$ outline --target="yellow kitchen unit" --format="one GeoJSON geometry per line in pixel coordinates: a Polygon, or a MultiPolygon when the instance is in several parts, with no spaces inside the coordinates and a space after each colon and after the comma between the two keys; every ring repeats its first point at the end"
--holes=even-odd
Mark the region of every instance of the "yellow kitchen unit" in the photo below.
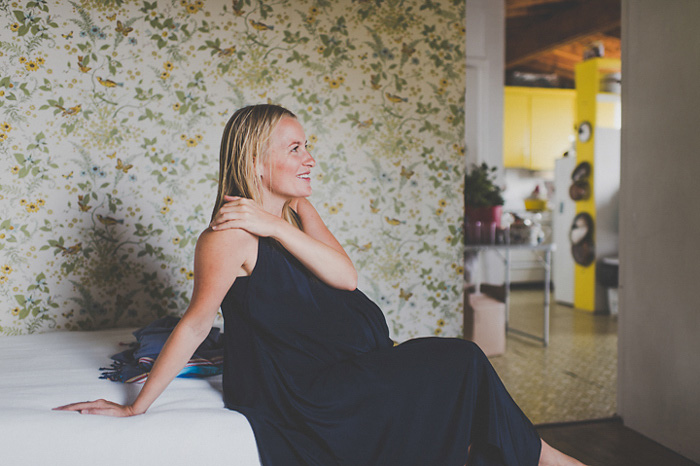
{"type": "Polygon", "coordinates": [[[533,170],[553,170],[555,160],[570,149],[575,132],[575,116],[576,94],[575,90],[565,89],[518,87],[505,87],[504,100],[504,167],[509,168],[523,168],[533,170]]]}
{"type": "Polygon", "coordinates": [[[618,195],[620,179],[620,149],[621,103],[619,94],[607,91],[612,80],[620,83],[620,59],[594,58],[578,64],[575,70],[577,105],[576,117],[577,135],[576,149],[578,166],[586,169],[590,193],[584,198],[576,200],[576,218],[584,220],[580,225],[572,225],[572,242],[575,236],[574,230],[581,227],[589,229],[588,244],[572,244],[572,253],[576,262],[574,273],[574,307],[590,311],[606,311],[607,303],[605,290],[598,282],[596,275],[596,264],[601,257],[616,256],[618,251],[618,195]]]}

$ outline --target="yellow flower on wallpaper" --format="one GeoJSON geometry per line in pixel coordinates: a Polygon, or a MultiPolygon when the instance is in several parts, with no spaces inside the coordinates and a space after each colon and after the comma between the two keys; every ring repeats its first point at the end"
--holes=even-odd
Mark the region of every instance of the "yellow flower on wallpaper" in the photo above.
{"type": "Polygon", "coordinates": [[[193,147],[197,146],[198,143],[196,139],[194,138],[188,138],[186,141],[187,146],[189,147],[193,147]]]}
{"type": "Polygon", "coordinates": [[[170,77],[170,73],[166,71],[165,71],[160,74],[160,78],[164,80],[168,79],[170,77]]]}
{"type": "Polygon", "coordinates": [[[20,24],[16,22],[14,24],[13,22],[10,26],[11,31],[16,32],[19,30],[20,26],[20,24]]]}
{"type": "Polygon", "coordinates": [[[35,71],[39,69],[39,66],[34,61],[30,61],[26,63],[25,68],[29,71],[35,71]]]}
{"type": "Polygon", "coordinates": [[[167,71],[172,71],[174,67],[174,65],[169,61],[168,61],[163,64],[163,68],[167,71]]]}
{"type": "Polygon", "coordinates": [[[13,271],[12,267],[9,265],[4,265],[1,270],[3,274],[8,275],[13,271]]]}
{"type": "MultiPolygon", "coordinates": [[[[0,133],[0,142],[5,141],[8,137],[6,133],[0,133]]],[[[16,171],[19,171],[19,167],[18,170],[16,171]]]]}

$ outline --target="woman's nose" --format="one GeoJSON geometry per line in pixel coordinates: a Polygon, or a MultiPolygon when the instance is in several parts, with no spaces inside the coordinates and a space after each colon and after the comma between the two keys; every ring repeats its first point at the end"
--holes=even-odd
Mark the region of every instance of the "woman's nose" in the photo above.
{"type": "Polygon", "coordinates": [[[314,167],[316,163],[315,160],[311,154],[307,151],[307,157],[305,161],[304,160],[304,165],[311,167],[314,167]]]}

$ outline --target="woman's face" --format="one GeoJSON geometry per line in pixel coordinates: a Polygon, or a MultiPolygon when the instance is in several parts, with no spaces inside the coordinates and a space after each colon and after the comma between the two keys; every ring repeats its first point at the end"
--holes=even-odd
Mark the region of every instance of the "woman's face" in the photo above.
{"type": "Polygon", "coordinates": [[[271,135],[267,156],[260,165],[258,174],[262,177],[263,187],[268,193],[286,200],[294,198],[307,197],[311,194],[310,171],[316,162],[306,148],[306,138],[303,128],[296,118],[284,117],[274,129],[271,135]]]}

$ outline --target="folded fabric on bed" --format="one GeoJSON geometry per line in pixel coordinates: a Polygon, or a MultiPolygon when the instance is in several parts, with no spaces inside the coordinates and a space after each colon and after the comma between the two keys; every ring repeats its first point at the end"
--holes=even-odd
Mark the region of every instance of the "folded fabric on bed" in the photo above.
{"type": "MultiPolygon", "coordinates": [[[[172,316],[166,316],[155,321],[148,325],[133,332],[137,341],[130,344],[128,349],[110,357],[114,360],[110,367],[100,368],[103,372],[100,378],[127,383],[142,383],[146,380],[155,360],[180,319],[172,316]]],[[[213,327],[203,343],[199,346],[190,360],[180,372],[177,377],[206,377],[222,373],[223,361],[223,337],[218,327],[213,327]]]]}

